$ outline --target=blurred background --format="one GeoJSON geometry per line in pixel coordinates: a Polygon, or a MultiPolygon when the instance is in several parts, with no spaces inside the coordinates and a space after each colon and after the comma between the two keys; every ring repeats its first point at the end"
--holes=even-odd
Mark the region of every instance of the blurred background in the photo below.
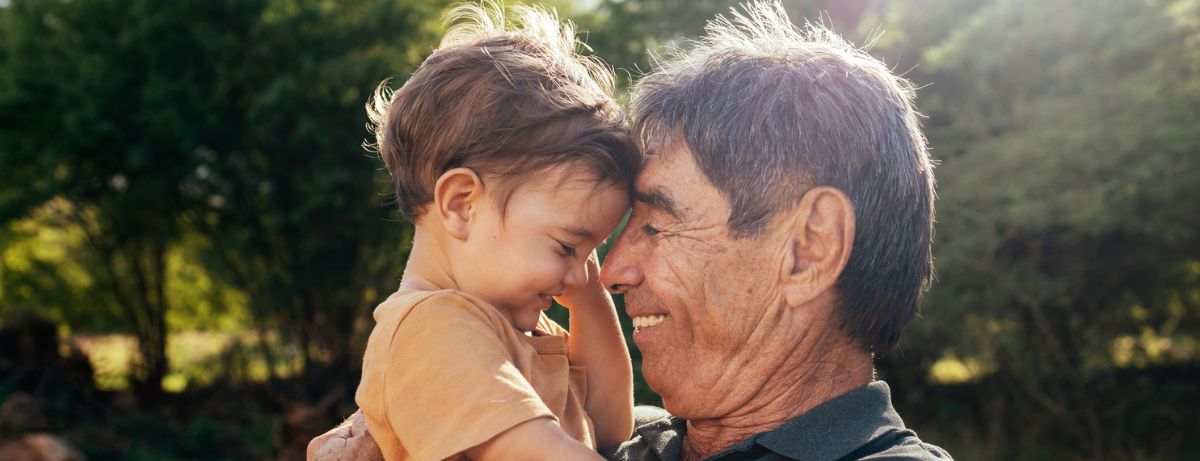
{"type": "MultiPolygon", "coordinates": [[[[395,288],[409,249],[412,227],[397,216],[382,164],[360,146],[369,136],[363,104],[378,82],[393,75],[396,88],[436,45],[449,1],[172,0],[0,0],[0,458],[11,459],[38,434],[65,443],[90,460],[301,459],[306,442],[350,414],[372,308],[395,288]]],[[[897,349],[877,362],[908,425],[963,460],[1200,460],[1200,0],[798,0],[785,2],[794,21],[823,21],[919,85],[918,104],[933,153],[940,163],[935,285],[897,349]]],[[[579,26],[592,51],[618,69],[620,93],[649,66],[648,53],[700,35],[705,21],[735,2],[711,0],[588,0],[549,3],[579,26]]],[[[659,402],[637,377],[638,403],[659,402]]]]}

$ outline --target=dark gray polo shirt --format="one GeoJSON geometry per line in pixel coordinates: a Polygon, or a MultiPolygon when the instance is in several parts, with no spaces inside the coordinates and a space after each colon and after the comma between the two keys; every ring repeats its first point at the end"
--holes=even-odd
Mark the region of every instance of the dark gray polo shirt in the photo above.
{"type": "MultiPolygon", "coordinates": [[[[921,441],[914,432],[906,428],[891,403],[889,386],[883,381],[875,381],[828,401],[768,432],[757,434],[708,459],[713,461],[786,460],[821,461],[867,460],[951,460],[950,455],[943,449],[921,441]]],[[[604,454],[608,459],[616,461],[675,461],[681,459],[682,440],[686,433],[686,421],[663,414],[663,418],[637,427],[633,439],[604,454]]]]}

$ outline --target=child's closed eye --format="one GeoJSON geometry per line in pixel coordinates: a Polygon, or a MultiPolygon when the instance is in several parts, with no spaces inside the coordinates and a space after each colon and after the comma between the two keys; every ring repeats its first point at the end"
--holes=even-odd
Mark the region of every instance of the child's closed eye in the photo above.
{"type": "Polygon", "coordinates": [[[574,257],[578,254],[576,248],[565,243],[560,241],[559,243],[563,251],[563,256],[574,257]]]}

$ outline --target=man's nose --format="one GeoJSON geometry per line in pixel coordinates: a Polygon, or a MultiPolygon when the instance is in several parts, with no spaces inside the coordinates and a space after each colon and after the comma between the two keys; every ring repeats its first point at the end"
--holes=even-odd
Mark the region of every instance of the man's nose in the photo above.
{"type": "Polygon", "coordinates": [[[643,276],[640,259],[642,251],[635,249],[634,243],[630,237],[630,233],[628,229],[620,234],[616,242],[608,254],[600,274],[601,281],[611,294],[624,294],[629,288],[642,284],[643,276]]]}

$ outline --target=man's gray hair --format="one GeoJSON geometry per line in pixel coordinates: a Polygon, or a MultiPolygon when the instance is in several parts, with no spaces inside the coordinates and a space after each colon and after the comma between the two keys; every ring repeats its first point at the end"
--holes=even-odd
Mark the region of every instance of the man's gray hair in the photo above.
{"type": "Polygon", "coordinates": [[[684,142],[703,173],[732,205],[727,225],[738,238],[755,238],[778,212],[791,208],[814,186],[833,186],[845,192],[854,204],[857,228],[849,264],[837,282],[838,312],[845,331],[865,350],[881,353],[895,346],[903,328],[916,314],[920,300],[932,276],[931,248],[934,190],[932,167],[913,103],[914,89],[910,82],[893,74],[884,64],[822,26],[809,24],[800,29],[790,23],[781,4],[759,0],[709,22],[706,35],[687,51],[676,51],[660,60],[656,70],[642,78],[632,90],[632,120],[643,148],[650,154],[669,143],[684,142]]]}

